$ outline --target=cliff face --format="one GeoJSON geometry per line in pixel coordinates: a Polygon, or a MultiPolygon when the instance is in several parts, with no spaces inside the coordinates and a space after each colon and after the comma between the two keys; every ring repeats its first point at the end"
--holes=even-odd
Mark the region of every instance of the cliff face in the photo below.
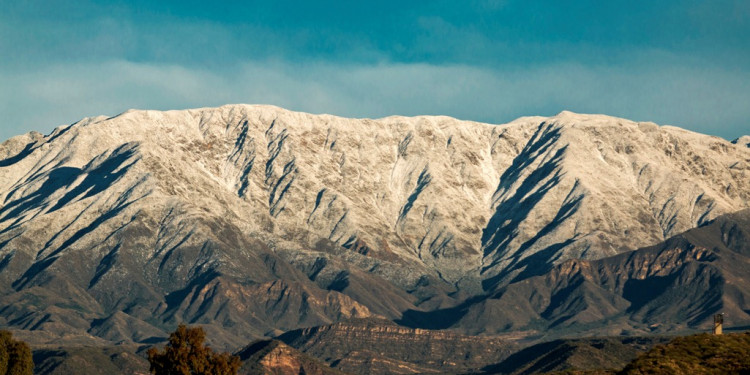
{"type": "MultiPolygon", "coordinates": [[[[130,111],[112,118],[88,118],[44,136],[36,132],[10,139],[0,147],[0,324],[21,329],[43,331],[53,339],[142,341],[164,336],[180,321],[210,325],[219,346],[238,347],[249,339],[351,318],[382,317],[401,320],[405,311],[427,312],[458,307],[504,290],[508,285],[544,274],[569,259],[598,259],[655,243],[724,214],[748,207],[750,200],[750,148],[676,128],[603,116],[562,113],[552,118],[530,117],[499,126],[439,117],[355,119],[297,113],[273,107],[238,105],[185,111],[130,111]]],[[[625,306],[613,299],[611,309],[625,306]]]]}
{"type": "Polygon", "coordinates": [[[518,349],[517,345],[499,338],[468,336],[449,331],[437,331],[402,327],[385,320],[366,319],[341,322],[335,324],[291,331],[279,336],[278,339],[312,356],[323,359],[334,367],[346,372],[368,374],[409,373],[465,372],[478,369],[488,364],[499,362],[518,349]]]}
{"type": "Polygon", "coordinates": [[[276,340],[266,340],[253,343],[237,353],[243,363],[241,368],[237,373],[243,375],[345,375],[342,372],[332,369],[323,363],[296,350],[276,340]]]}

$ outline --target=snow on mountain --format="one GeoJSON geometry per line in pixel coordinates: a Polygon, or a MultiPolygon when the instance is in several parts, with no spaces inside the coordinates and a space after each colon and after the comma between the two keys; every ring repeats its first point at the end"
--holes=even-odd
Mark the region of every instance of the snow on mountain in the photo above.
{"type": "Polygon", "coordinates": [[[731,142],[734,144],[738,144],[737,145],[750,147],[750,137],[749,135],[745,135],[743,136],[738,138],[731,142]]]}
{"type": "Polygon", "coordinates": [[[677,128],[604,116],[564,112],[551,118],[527,117],[499,126],[441,117],[391,117],[375,120],[297,113],[270,106],[232,105],[184,111],[129,111],[112,118],[88,118],[47,135],[31,133],[8,140],[0,146],[0,282],[19,301],[32,294],[45,302],[0,310],[0,319],[18,326],[81,327],[120,311],[141,322],[157,315],[161,325],[180,320],[237,322],[252,316],[257,321],[245,331],[255,335],[353,316],[378,315],[395,318],[408,309],[427,310],[454,305],[464,299],[543,272],[569,258],[597,259],[659,242],[670,236],[750,205],[750,148],[677,128]],[[248,307],[237,302],[240,295],[262,295],[258,300],[286,301],[309,314],[303,319],[278,307],[248,307]],[[69,307],[55,296],[80,296],[81,312],[75,321],[50,322],[43,317],[69,307]]]}

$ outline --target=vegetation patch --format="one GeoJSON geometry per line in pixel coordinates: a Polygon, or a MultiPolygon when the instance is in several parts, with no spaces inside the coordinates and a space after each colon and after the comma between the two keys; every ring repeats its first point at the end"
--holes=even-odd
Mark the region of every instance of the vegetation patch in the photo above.
{"type": "Polygon", "coordinates": [[[750,373],[750,331],[739,334],[713,335],[707,334],[701,334],[677,338],[665,345],[658,345],[640,356],[624,368],[620,373],[624,375],[657,374],[745,374],[750,373]]]}

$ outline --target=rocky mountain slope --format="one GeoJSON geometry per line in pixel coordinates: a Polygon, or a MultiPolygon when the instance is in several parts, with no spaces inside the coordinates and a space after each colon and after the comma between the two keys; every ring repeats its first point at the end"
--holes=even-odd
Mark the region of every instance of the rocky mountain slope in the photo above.
{"type": "Polygon", "coordinates": [[[750,309],[747,305],[747,274],[750,252],[750,209],[739,212],[722,216],[703,226],[685,232],[657,245],[594,261],[568,260],[545,274],[506,285],[494,294],[470,299],[458,307],[428,312],[407,312],[401,323],[444,330],[407,329],[382,320],[361,320],[292,331],[281,335],[279,339],[342,370],[354,373],[376,373],[385,367],[385,373],[397,371],[385,365],[396,363],[400,369],[412,368],[411,372],[454,372],[533,373],[571,369],[619,369],[655,343],[668,340],[664,333],[671,335],[710,329],[713,314],[724,312],[729,318],[725,322],[728,329],[740,329],[750,327],[750,309]],[[555,339],[582,335],[609,335],[613,337],[597,339],[555,339]],[[456,331],[470,333],[496,335],[466,336],[456,335],[456,331]],[[495,334],[505,334],[502,340],[495,334]]]}
{"type": "Polygon", "coordinates": [[[329,325],[296,330],[288,332],[277,338],[283,342],[308,354],[321,359],[335,368],[348,373],[359,374],[465,373],[477,371],[488,364],[499,362],[518,350],[518,346],[508,340],[490,337],[479,337],[462,335],[449,331],[434,331],[401,327],[387,320],[371,319],[358,319],[329,325]]]}
{"type": "MultiPolygon", "coordinates": [[[[47,136],[31,132],[0,144],[0,325],[38,333],[39,342],[151,342],[162,338],[180,322],[203,324],[216,345],[235,349],[258,337],[355,318],[381,317],[404,320],[404,314],[466,307],[468,302],[494,301],[507,293],[509,283],[533,282],[547,272],[589,263],[564,262],[569,259],[596,260],[655,243],[750,205],[750,147],[672,127],[596,115],[582,115],[564,112],[552,118],[530,117],[502,125],[481,124],[444,117],[352,119],[292,112],[270,106],[233,106],[169,112],[129,111],[113,118],[97,117],[59,128],[47,136]]],[[[463,319],[454,326],[473,332],[499,329],[479,329],[463,319]]],[[[616,298],[604,310],[627,306],[616,298]]],[[[545,320],[555,321],[556,310],[550,310],[545,320]]],[[[592,313],[590,319],[611,313],[592,313]]]]}
{"type": "Polygon", "coordinates": [[[722,216],[702,227],[693,229],[654,246],[598,260],[567,260],[546,273],[501,287],[494,293],[468,302],[455,308],[427,313],[408,313],[414,318],[438,323],[431,328],[457,328],[474,333],[495,333],[508,331],[547,332],[555,332],[560,335],[586,332],[611,335],[638,335],[653,332],[678,332],[688,327],[709,329],[714,313],[723,312],[730,316],[732,326],[750,325],[750,285],[747,277],[750,266],[750,209],[722,216]]]}
{"type": "Polygon", "coordinates": [[[237,373],[241,375],[344,375],[345,373],[332,369],[327,365],[292,348],[277,340],[261,340],[246,347],[236,354],[242,362],[242,367],[237,373]]]}

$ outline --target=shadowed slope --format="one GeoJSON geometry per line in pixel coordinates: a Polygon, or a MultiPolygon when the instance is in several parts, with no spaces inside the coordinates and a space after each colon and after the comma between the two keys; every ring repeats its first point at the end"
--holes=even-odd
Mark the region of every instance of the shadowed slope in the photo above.
{"type": "Polygon", "coordinates": [[[746,210],[735,214],[723,216],[701,228],[694,229],[655,246],[595,261],[571,260],[563,263],[545,274],[509,284],[483,300],[453,311],[454,317],[460,317],[449,326],[465,328],[472,332],[497,332],[511,330],[544,330],[554,328],[558,332],[580,332],[591,331],[615,334],[682,329],[689,327],[707,327],[712,314],[723,311],[733,316],[734,324],[750,323],[747,292],[750,288],[746,276],[750,261],[748,250],[750,234],[750,211],[746,210]]]}
{"type": "Polygon", "coordinates": [[[626,366],[619,374],[630,375],[661,373],[688,374],[745,374],[750,372],[750,332],[741,334],[715,335],[703,334],[677,338],[665,345],[660,345],[648,351],[626,366]]]}
{"type": "Polygon", "coordinates": [[[240,358],[243,363],[241,368],[238,372],[239,375],[344,375],[345,373],[331,368],[322,362],[296,350],[279,341],[273,340],[262,340],[251,344],[235,354],[240,358]]]}
{"type": "MultiPolygon", "coordinates": [[[[418,321],[412,315],[451,312],[431,323],[474,331],[500,331],[518,326],[565,327],[622,313],[648,321],[658,315],[650,299],[633,292],[646,285],[665,298],[689,276],[712,288],[725,288],[724,273],[707,260],[691,261],[676,274],[644,281],[630,277],[612,291],[583,276],[563,282],[545,279],[569,259],[600,259],[660,240],[747,206],[750,195],[750,148],[678,129],[602,116],[565,113],[549,118],[523,118],[506,125],[481,124],[442,117],[355,119],[292,112],[269,106],[236,105],[183,111],[129,111],[113,118],[89,118],[45,136],[28,133],[0,145],[0,301],[0,325],[36,332],[41,340],[152,342],[180,322],[200,323],[213,330],[217,346],[228,347],[245,344],[249,338],[275,335],[290,329],[329,324],[356,316],[418,321]],[[516,300],[540,284],[552,292],[516,300]],[[496,308],[492,322],[483,319],[496,308]]],[[[744,295],[740,288],[702,299],[711,307],[735,297],[738,310],[744,295]]],[[[706,312],[686,309],[691,325],[706,312]]]]}

